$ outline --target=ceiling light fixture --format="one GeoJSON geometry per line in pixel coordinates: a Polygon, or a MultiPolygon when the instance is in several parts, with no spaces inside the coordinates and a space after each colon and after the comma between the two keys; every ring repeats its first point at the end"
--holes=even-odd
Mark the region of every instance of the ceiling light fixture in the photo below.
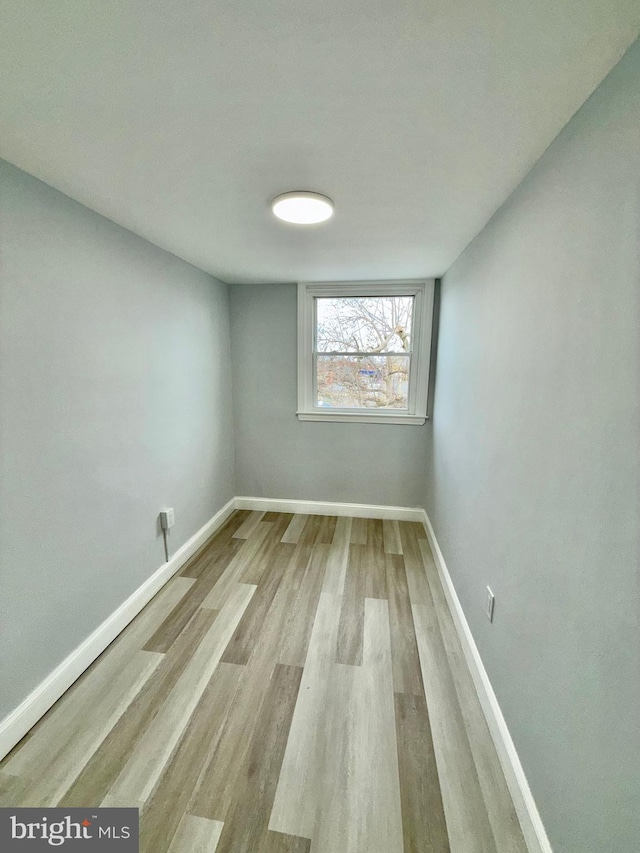
{"type": "Polygon", "coordinates": [[[275,216],[284,221],[289,223],[305,225],[320,223],[328,219],[333,215],[334,207],[333,201],[324,195],[308,191],[297,191],[281,194],[272,200],[272,210],[275,216]]]}

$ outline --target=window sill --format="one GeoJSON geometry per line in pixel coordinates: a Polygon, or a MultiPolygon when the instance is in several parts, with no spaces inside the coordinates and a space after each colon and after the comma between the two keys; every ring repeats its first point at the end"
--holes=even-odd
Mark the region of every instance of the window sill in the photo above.
{"type": "Polygon", "coordinates": [[[321,412],[297,412],[297,416],[300,421],[330,422],[351,423],[362,423],[418,425],[424,424],[428,418],[421,416],[397,414],[392,415],[355,413],[321,412]]]}

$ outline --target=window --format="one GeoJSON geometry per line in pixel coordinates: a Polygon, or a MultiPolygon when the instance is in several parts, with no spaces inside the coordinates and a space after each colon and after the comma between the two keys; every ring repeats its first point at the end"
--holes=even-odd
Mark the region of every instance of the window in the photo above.
{"type": "Polygon", "coordinates": [[[434,282],[425,281],[298,284],[298,416],[300,420],[421,424],[426,420],[434,282]]]}

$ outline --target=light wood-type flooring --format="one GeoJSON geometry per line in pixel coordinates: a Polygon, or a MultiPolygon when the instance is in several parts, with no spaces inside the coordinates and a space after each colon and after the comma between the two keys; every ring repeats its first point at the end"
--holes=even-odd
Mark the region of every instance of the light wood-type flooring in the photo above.
{"type": "Polygon", "coordinates": [[[141,851],[148,853],[504,853],[526,853],[525,843],[447,606],[423,528],[418,523],[237,511],[152,601],[0,765],[0,806],[139,806],[141,813],[141,851]]]}

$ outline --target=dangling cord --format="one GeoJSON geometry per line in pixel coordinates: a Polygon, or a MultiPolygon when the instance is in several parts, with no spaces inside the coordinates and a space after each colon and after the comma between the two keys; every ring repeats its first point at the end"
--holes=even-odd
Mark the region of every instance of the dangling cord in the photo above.
{"type": "Polygon", "coordinates": [[[167,539],[167,530],[163,528],[162,530],[164,543],[165,555],[166,562],[170,561],[169,560],[168,542],[167,539]]]}

